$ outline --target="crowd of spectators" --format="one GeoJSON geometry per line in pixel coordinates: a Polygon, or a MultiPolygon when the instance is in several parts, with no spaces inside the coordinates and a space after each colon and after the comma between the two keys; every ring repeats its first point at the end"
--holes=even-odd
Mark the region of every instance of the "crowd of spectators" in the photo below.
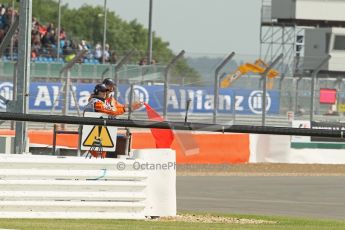
{"type": "MultiPolygon", "coordinates": [[[[109,44],[106,44],[104,50],[99,42],[93,45],[85,40],[78,41],[68,36],[68,35],[62,26],[60,29],[60,34],[57,27],[52,23],[42,24],[34,17],[32,17],[31,44],[31,59],[35,62],[68,62],[72,60],[79,51],[86,50],[88,51],[85,57],[80,62],[91,64],[108,63],[115,64],[118,58],[115,52],[111,51],[109,44]],[[60,46],[58,46],[58,42],[60,42],[60,46]]],[[[0,4],[0,44],[11,26],[12,22],[18,15],[18,11],[10,7],[0,4]]],[[[12,37],[12,45],[5,50],[3,54],[3,60],[17,60],[18,48],[18,29],[12,37]]],[[[142,58],[138,64],[141,65],[148,65],[147,58],[142,58]]],[[[156,64],[156,60],[154,58],[150,64],[156,64]]]]}
{"type": "Polygon", "coordinates": [[[85,40],[81,40],[80,42],[68,37],[64,29],[65,28],[61,28],[59,33],[57,28],[51,23],[49,23],[45,26],[39,23],[36,18],[33,18],[32,23],[32,53],[31,57],[35,60],[42,60],[42,58],[51,58],[62,57],[57,61],[65,61],[67,62],[72,60],[78,51],[87,50],[87,54],[83,61],[85,63],[89,63],[94,64],[103,63],[103,55],[104,57],[104,63],[116,63],[116,55],[110,51],[109,43],[105,45],[104,53],[102,47],[98,42],[93,49],[92,45],[85,40]],[[60,47],[58,47],[58,42],[60,42],[60,47]]]}
{"type": "MultiPolygon", "coordinates": [[[[116,53],[110,50],[109,44],[105,44],[104,54],[101,43],[97,43],[94,47],[84,39],[79,42],[68,36],[63,28],[60,29],[60,33],[58,33],[58,29],[52,22],[45,25],[41,24],[34,16],[32,19],[31,42],[31,55],[32,61],[41,62],[67,62],[73,59],[77,52],[83,50],[88,50],[86,57],[81,62],[93,64],[103,63],[103,55],[105,63],[111,63],[115,64],[117,60],[116,53]],[[60,40],[60,47],[57,45],[60,40]]],[[[1,43],[11,25],[12,21],[19,13],[11,7],[5,7],[4,5],[0,5],[0,41],[1,43]]],[[[13,36],[13,48],[8,47],[4,53],[4,59],[17,59],[18,43],[18,30],[13,36]]]]}

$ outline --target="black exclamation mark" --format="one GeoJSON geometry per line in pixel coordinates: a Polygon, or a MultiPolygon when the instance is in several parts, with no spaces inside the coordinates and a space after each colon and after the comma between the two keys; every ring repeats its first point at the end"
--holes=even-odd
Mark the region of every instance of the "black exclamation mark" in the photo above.
{"type": "Polygon", "coordinates": [[[98,139],[101,140],[101,138],[102,126],[98,126],[98,139]]]}

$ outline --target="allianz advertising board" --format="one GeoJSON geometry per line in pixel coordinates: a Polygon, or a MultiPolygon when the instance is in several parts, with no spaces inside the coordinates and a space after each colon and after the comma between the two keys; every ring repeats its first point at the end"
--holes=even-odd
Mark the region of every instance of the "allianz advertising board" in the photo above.
{"type": "MultiPolygon", "coordinates": [[[[184,112],[186,108],[186,101],[191,98],[192,102],[190,108],[190,112],[199,113],[212,113],[214,106],[213,88],[209,87],[190,87],[170,86],[168,93],[168,112],[184,112]]],[[[237,114],[261,114],[262,108],[262,91],[258,90],[235,89],[220,89],[218,111],[220,113],[232,113],[234,107],[237,114]]],[[[62,109],[63,97],[62,89],[63,85],[60,83],[35,82],[30,84],[29,99],[29,110],[51,110],[53,105],[56,101],[55,111],[62,109]]],[[[146,86],[138,86],[134,86],[134,100],[139,100],[147,103],[153,108],[158,111],[162,111],[164,100],[164,89],[162,85],[146,86]]],[[[87,105],[89,97],[94,87],[94,84],[87,84],[82,83],[72,86],[80,109],[87,105]]],[[[280,92],[271,90],[267,92],[266,110],[268,114],[278,114],[280,107],[280,92]]],[[[0,82],[0,95],[8,99],[12,98],[13,90],[12,82],[0,82]]],[[[118,89],[119,91],[118,96],[120,103],[128,103],[129,99],[130,89],[129,85],[120,85],[118,89]]],[[[75,110],[76,106],[71,93],[69,101],[69,110],[75,110]]],[[[0,101],[0,108],[3,112],[6,107],[4,103],[0,101]]]]}

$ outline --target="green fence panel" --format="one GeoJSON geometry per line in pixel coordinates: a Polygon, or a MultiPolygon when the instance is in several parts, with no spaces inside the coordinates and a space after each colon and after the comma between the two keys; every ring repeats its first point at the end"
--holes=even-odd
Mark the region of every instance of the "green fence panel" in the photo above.
{"type": "Polygon", "coordinates": [[[45,63],[32,63],[31,66],[31,76],[40,77],[47,77],[49,74],[48,69],[48,65],[45,63]]]}
{"type": "MultiPolygon", "coordinates": [[[[150,66],[128,65],[123,65],[118,73],[120,80],[127,80],[131,82],[138,82],[144,80],[156,80],[159,78],[163,79],[164,73],[164,68],[160,66],[150,66]]],[[[108,77],[110,78],[114,78],[115,74],[116,65],[102,64],[93,65],[91,64],[76,64],[71,68],[70,73],[71,78],[78,79],[84,79],[95,80],[108,77]]],[[[63,63],[39,63],[31,62],[31,77],[35,78],[46,78],[49,82],[49,78],[58,78],[60,75],[60,70],[67,64],[63,63]]],[[[5,77],[13,77],[14,63],[12,62],[0,62],[0,73],[5,77]]]]}
{"type": "Polygon", "coordinates": [[[53,63],[51,64],[50,65],[50,71],[49,76],[52,77],[59,77],[60,75],[60,71],[63,67],[63,64],[61,63],[53,63]]]}
{"type": "Polygon", "coordinates": [[[95,74],[95,69],[96,69],[95,65],[94,65],[85,64],[81,66],[81,77],[84,78],[94,78],[95,74]]]}
{"type": "Polygon", "coordinates": [[[101,64],[100,65],[96,65],[97,69],[96,74],[96,80],[97,78],[101,79],[102,75],[102,74],[106,69],[110,68],[110,65],[104,64],[106,65],[101,64]]]}
{"type": "Polygon", "coordinates": [[[6,75],[13,75],[14,71],[14,63],[12,62],[4,62],[2,67],[3,69],[3,74],[6,75]]]}
{"type": "Polygon", "coordinates": [[[73,66],[70,70],[70,76],[73,78],[80,78],[80,74],[81,70],[80,71],[81,67],[80,64],[77,64],[73,66]]]}

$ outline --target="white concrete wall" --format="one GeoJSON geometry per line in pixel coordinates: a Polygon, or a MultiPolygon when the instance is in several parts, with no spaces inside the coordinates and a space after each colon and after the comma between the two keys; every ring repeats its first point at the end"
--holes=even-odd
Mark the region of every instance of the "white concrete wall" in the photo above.
{"type": "Polygon", "coordinates": [[[313,148],[311,149],[295,149],[290,147],[290,136],[270,135],[250,134],[250,163],[265,163],[263,162],[271,163],[304,163],[309,164],[313,163],[324,164],[345,164],[345,150],[341,149],[317,149],[313,148]]]}
{"type": "MultiPolygon", "coordinates": [[[[174,150],[168,149],[143,149],[141,150],[136,150],[132,153],[134,158],[143,160],[145,162],[150,162],[151,165],[147,165],[149,168],[147,171],[148,178],[147,180],[148,184],[153,185],[147,188],[147,202],[151,205],[147,205],[145,212],[148,216],[176,216],[176,155],[174,150]]],[[[146,165],[142,166],[146,167],[146,165]]]]}
{"type": "Polygon", "coordinates": [[[149,149],[140,151],[138,158],[118,159],[98,159],[94,158],[88,159],[81,157],[67,157],[0,154],[0,218],[70,218],[115,219],[142,219],[148,216],[159,216],[176,215],[176,176],[175,167],[171,167],[167,170],[153,170],[145,168],[137,168],[138,165],[160,164],[168,161],[176,164],[174,151],[170,150],[149,149]]]}

